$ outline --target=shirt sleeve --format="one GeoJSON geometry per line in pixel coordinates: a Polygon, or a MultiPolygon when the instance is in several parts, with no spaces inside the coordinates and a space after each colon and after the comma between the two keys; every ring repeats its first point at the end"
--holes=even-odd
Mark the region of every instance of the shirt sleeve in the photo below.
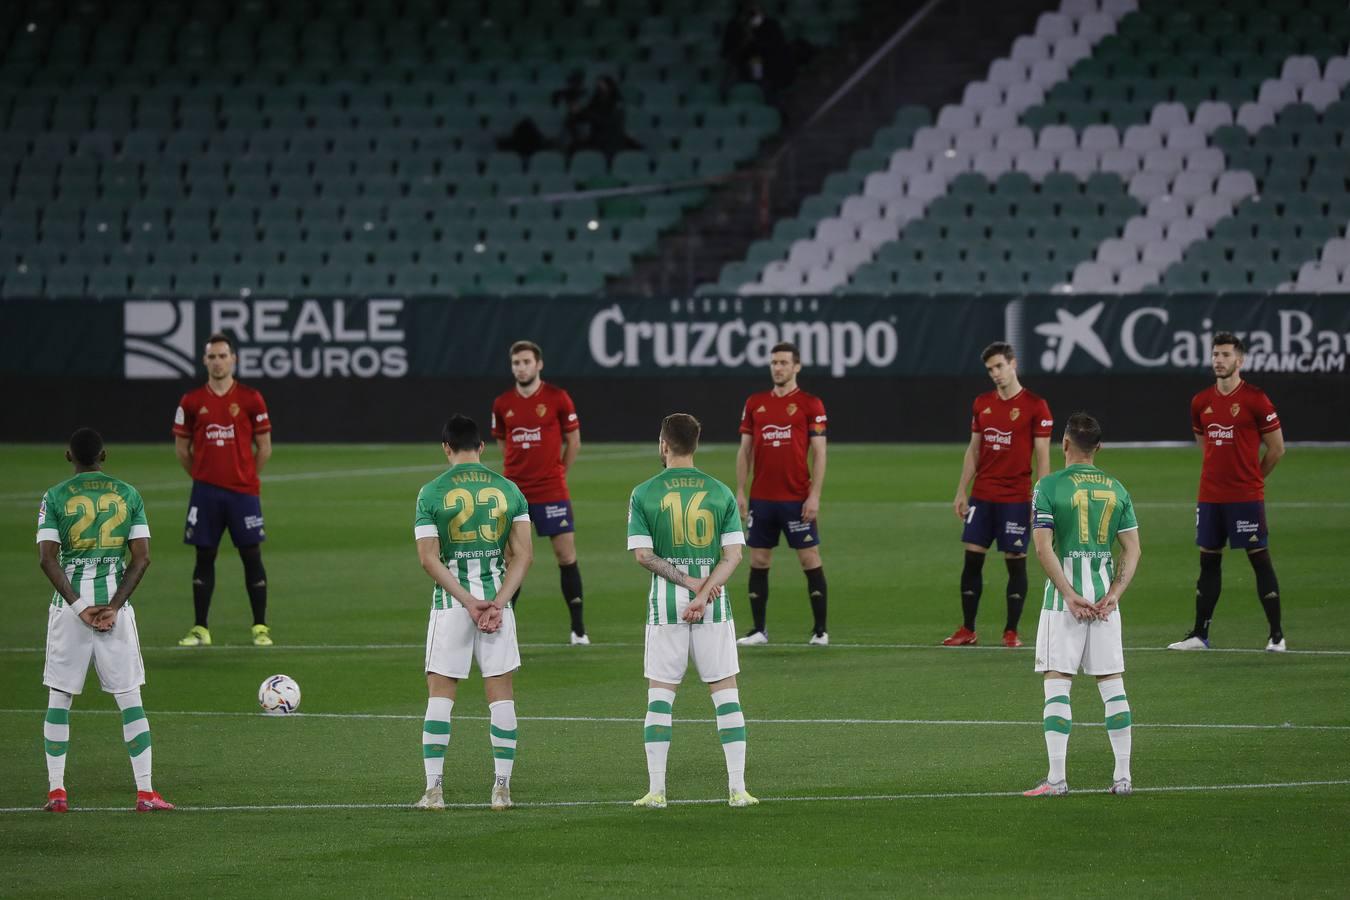
{"type": "Polygon", "coordinates": [[[529,522],[530,520],[528,501],[518,487],[513,492],[512,496],[511,507],[509,511],[513,522],[529,522]]]}
{"type": "Polygon", "coordinates": [[[1048,437],[1052,435],[1054,420],[1047,401],[1042,398],[1036,414],[1037,418],[1033,425],[1032,433],[1034,438],[1048,437]]]}
{"type": "Polygon", "coordinates": [[[639,499],[639,490],[635,489],[630,497],[627,525],[627,549],[652,548],[654,544],[650,527],[639,499]]]}
{"type": "Polygon", "coordinates": [[[580,424],[573,400],[567,392],[560,389],[557,414],[561,432],[565,434],[579,430],[580,424]]]}
{"type": "Polygon", "coordinates": [[[1281,428],[1278,414],[1266,393],[1260,392],[1253,403],[1252,408],[1257,420],[1257,426],[1260,433],[1264,434],[1272,432],[1281,428]]]}
{"type": "Polygon", "coordinates": [[[739,434],[749,435],[753,433],[753,425],[751,409],[751,400],[747,399],[743,412],[739,427],[739,434]]]}
{"type": "Polygon", "coordinates": [[[1045,478],[1036,483],[1033,493],[1033,528],[1048,528],[1054,530],[1054,515],[1045,478]]]}
{"type": "Polygon", "coordinates": [[[1191,413],[1193,433],[1197,435],[1203,434],[1204,430],[1200,411],[1202,399],[1199,395],[1193,398],[1191,405],[1191,413]]]}
{"type": "Polygon", "coordinates": [[[420,492],[416,501],[415,510],[414,530],[416,539],[431,538],[439,538],[440,532],[434,517],[434,512],[424,492],[420,492]]]}
{"type": "Polygon", "coordinates": [[[491,436],[495,439],[501,440],[505,438],[505,432],[502,421],[502,412],[500,399],[494,400],[491,412],[491,436]]]}
{"type": "Polygon", "coordinates": [[[272,429],[270,415],[263,397],[261,393],[254,391],[253,396],[253,401],[251,412],[253,434],[269,433],[272,429]]]}
{"type": "Polygon", "coordinates": [[[1133,505],[1132,498],[1126,495],[1121,511],[1117,533],[1135,530],[1139,527],[1133,505]]]}
{"type": "Polygon", "coordinates": [[[46,493],[41,499],[38,513],[36,543],[46,542],[61,543],[57,509],[49,493],[46,493]]]}
{"type": "Polygon", "coordinates": [[[127,497],[130,529],[128,535],[128,540],[147,539],[151,537],[143,499],[139,493],[133,490],[127,497]]]}
{"type": "Polygon", "coordinates": [[[725,509],[721,525],[721,546],[745,544],[745,540],[738,506],[733,495],[727,490],[724,497],[725,509]]]}
{"type": "Polygon", "coordinates": [[[807,431],[810,438],[826,438],[828,429],[828,421],[823,402],[818,398],[814,398],[807,412],[808,418],[807,431]]]}
{"type": "Polygon", "coordinates": [[[971,420],[970,429],[972,433],[980,433],[981,431],[978,422],[978,412],[977,408],[978,404],[978,400],[972,402],[971,415],[971,420]]]}
{"type": "Polygon", "coordinates": [[[173,433],[176,437],[191,438],[193,433],[195,414],[190,410],[187,395],[184,395],[181,399],[174,415],[173,433]]]}

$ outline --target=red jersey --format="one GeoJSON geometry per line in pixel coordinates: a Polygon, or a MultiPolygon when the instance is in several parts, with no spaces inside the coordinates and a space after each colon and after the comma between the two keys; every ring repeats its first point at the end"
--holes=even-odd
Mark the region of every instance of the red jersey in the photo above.
{"type": "Polygon", "coordinates": [[[1226,395],[1219,392],[1217,384],[1197,393],[1191,403],[1192,425],[1194,434],[1204,437],[1202,469],[1198,497],[1199,502],[1218,503],[1261,501],[1264,496],[1264,481],[1260,468],[1261,436],[1282,428],[1276,410],[1264,391],[1244,381],[1231,393],[1226,395]]]}
{"type": "Polygon", "coordinates": [[[497,397],[492,406],[491,433],[494,438],[504,441],[504,475],[516,484],[531,505],[569,499],[561,457],[563,435],[578,430],[580,425],[573,401],[565,390],[542,382],[533,396],[525,397],[514,387],[497,397]]]}
{"type": "Polygon", "coordinates": [[[1054,419],[1045,399],[1024,388],[1015,395],[1005,400],[994,390],[978,396],[972,406],[971,433],[983,435],[977,460],[972,497],[995,503],[1018,503],[1030,501],[1032,489],[1031,475],[1034,452],[1034,439],[1051,436],[1054,419]]]}
{"type": "Polygon", "coordinates": [[[175,414],[173,432],[176,437],[191,438],[193,451],[191,477],[195,480],[245,494],[259,495],[260,487],[253,448],[253,436],[271,432],[270,418],[262,394],[236,381],[224,395],[218,395],[205,385],[183,395],[175,414]]]}
{"type": "Polygon", "coordinates": [[[827,415],[820,399],[797,388],[783,396],[777,396],[771,390],[754,394],[746,401],[739,429],[740,434],[752,436],[753,478],[750,491],[751,498],[776,501],[803,501],[808,497],[811,486],[807,457],[810,438],[825,437],[827,433],[827,415]]]}

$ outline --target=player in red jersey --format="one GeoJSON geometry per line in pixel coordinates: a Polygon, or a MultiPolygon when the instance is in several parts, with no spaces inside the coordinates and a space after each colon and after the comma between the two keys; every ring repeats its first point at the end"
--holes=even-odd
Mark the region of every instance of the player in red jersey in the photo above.
{"type": "Polygon", "coordinates": [[[576,459],[581,445],[580,424],[573,401],[565,390],[541,381],[543,363],[541,347],[530,341],[516,341],[509,350],[515,385],[495,399],[492,409],[491,432],[504,456],[503,474],[520,488],[529,505],[529,513],[538,535],[549,537],[559,567],[561,591],[571,619],[570,643],[576,646],[590,644],[583,620],[583,588],[576,557],[573,512],[565,476],[576,459]]]}
{"type": "Polygon", "coordinates": [[[232,339],[217,332],[206,340],[204,360],[209,376],[207,384],[184,395],[176,411],[173,428],[176,455],[193,482],[183,542],[196,546],[196,562],[192,580],[195,623],[179,646],[209,646],[208,614],[215,582],[215,560],[222,536],[227,529],[243,563],[245,583],[253,613],[252,640],[256,646],[271,646],[273,642],[266,622],[267,582],[260,546],[265,538],[261,506],[259,474],[272,454],[271,421],[261,393],[234,380],[236,357],[232,339]]]}
{"type": "Polygon", "coordinates": [[[1045,400],[1020,385],[1013,347],[1005,342],[994,342],[982,351],[982,361],[996,389],[976,397],[972,407],[971,432],[953,505],[955,515],[965,523],[961,539],[965,546],[965,560],[960,582],[964,624],[942,643],[948,646],[976,645],[975,622],[982,590],[982,570],[989,546],[997,540],[998,549],[1004,553],[1008,576],[1006,593],[1007,611],[1002,643],[1010,648],[1022,646],[1017,631],[1029,583],[1026,567],[1031,513],[1032,463],[1034,459],[1037,481],[1050,472],[1049,442],[1054,420],[1045,400]]]}
{"type": "Polygon", "coordinates": [[[1274,406],[1263,391],[1244,381],[1240,374],[1245,354],[1243,341],[1230,332],[1214,334],[1211,358],[1216,384],[1196,394],[1191,403],[1192,426],[1196,441],[1204,450],[1197,506],[1196,543],[1200,550],[1200,573],[1196,588],[1195,625],[1183,640],[1169,645],[1169,649],[1192,650],[1208,649],[1209,626],[1221,592],[1221,566],[1225,540],[1232,549],[1245,549],[1255,575],[1257,592],[1269,623],[1268,651],[1282,652],[1287,649],[1282,629],[1279,585],[1269,551],[1264,502],[1264,482],[1285,452],[1281,423],[1274,406]]]}
{"type": "Polygon", "coordinates": [[[754,627],[737,642],[742,645],[767,644],[766,616],[768,596],[768,574],[774,549],[781,533],[797,553],[806,581],[814,622],[809,644],[826,646],[830,642],[826,626],[827,586],[819,551],[818,515],[826,467],[827,416],[820,399],[801,390],[796,383],[801,364],[797,346],[783,341],[772,348],[769,366],[773,389],[752,395],[746,402],[740,425],[741,439],[736,461],[738,505],[746,528],[751,563],[748,592],[754,627]],[[753,463],[753,477],[747,502],[746,485],[753,463]],[[812,459],[808,468],[808,448],[812,459]]]}

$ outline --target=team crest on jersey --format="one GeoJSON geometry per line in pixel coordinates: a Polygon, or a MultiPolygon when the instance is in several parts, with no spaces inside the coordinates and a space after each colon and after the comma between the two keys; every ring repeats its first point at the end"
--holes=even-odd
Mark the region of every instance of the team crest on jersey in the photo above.
{"type": "Polygon", "coordinates": [[[1020,408],[1014,408],[1010,410],[1009,417],[1011,421],[1015,421],[1019,418],[1020,414],[1020,408]]]}
{"type": "Polygon", "coordinates": [[[795,403],[791,403],[786,407],[786,411],[789,416],[794,415],[798,411],[798,407],[795,403]]]}
{"type": "Polygon", "coordinates": [[[237,417],[240,410],[240,406],[236,403],[231,403],[228,409],[229,413],[231,417],[237,417]]]}
{"type": "Polygon", "coordinates": [[[536,414],[541,418],[545,416],[547,412],[547,405],[540,403],[535,408],[536,414]]]}
{"type": "Polygon", "coordinates": [[[1230,408],[1230,412],[1233,416],[1237,416],[1241,408],[1239,403],[1233,403],[1230,408]]]}
{"type": "Polygon", "coordinates": [[[209,410],[206,406],[202,406],[198,411],[198,415],[209,415],[209,410]]]}

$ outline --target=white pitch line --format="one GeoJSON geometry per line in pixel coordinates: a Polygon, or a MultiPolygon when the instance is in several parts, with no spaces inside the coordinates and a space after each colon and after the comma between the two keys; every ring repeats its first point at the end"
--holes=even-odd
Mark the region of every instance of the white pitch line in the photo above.
{"type": "MultiPolygon", "coordinates": [[[[760,798],[762,804],[795,803],[896,802],[917,800],[981,799],[1021,797],[1021,791],[973,791],[846,795],[803,795],[760,798]]],[[[412,810],[411,804],[377,803],[351,803],[315,804],[296,803],[205,806],[179,805],[176,811],[186,813],[377,810],[412,810]]],[[[1311,787],[1350,786],[1350,778],[1309,781],[1135,787],[1135,793],[1166,793],[1287,790],[1311,787]]],[[[549,809],[591,807],[631,807],[632,801],[624,799],[591,799],[593,800],[517,802],[514,807],[521,809],[549,809]]],[[[670,805],[718,805],[726,803],[725,798],[670,799],[670,805]]],[[[112,807],[71,807],[73,812],[132,812],[127,806],[112,807]]],[[[446,803],[447,809],[484,810],[490,807],[484,803],[446,803]]],[[[41,807],[0,807],[0,814],[43,812],[41,807]]]]}
{"type": "MultiPolygon", "coordinates": [[[[880,718],[746,718],[747,724],[760,725],[817,726],[1031,727],[1041,727],[1043,720],[1011,720],[880,718]]],[[[424,716],[416,714],[345,713],[294,713],[283,716],[254,712],[210,710],[154,710],[152,715],[265,719],[310,719],[422,721],[424,716]]],[[[1167,723],[1133,722],[1134,728],[1235,730],[1309,731],[1350,731],[1350,725],[1334,725],[1275,723],[1167,723]]],[[[644,723],[644,718],[620,716],[517,716],[520,721],[564,723],[611,724],[634,725],[644,723]]],[[[44,709],[0,708],[0,714],[42,715],[44,709]]],[[[673,720],[676,724],[697,725],[711,721],[706,718],[678,718],[673,720]]],[[[104,715],[121,715],[119,710],[79,710],[79,714],[104,715]]],[[[467,721],[491,721],[489,716],[457,715],[455,719],[467,721]]],[[[1078,721],[1076,727],[1105,727],[1102,721],[1078,721]]]]}

